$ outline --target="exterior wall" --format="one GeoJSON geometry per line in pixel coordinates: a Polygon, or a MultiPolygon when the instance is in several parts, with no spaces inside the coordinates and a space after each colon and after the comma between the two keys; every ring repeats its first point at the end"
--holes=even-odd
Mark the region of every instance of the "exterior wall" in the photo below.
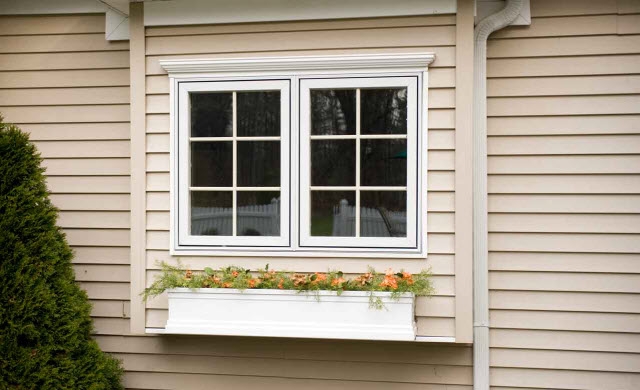
{"type": "Polygon", "coordinates": [[[42,155],[52,200],[60,210],[59,222],[75,252],[74,267],[77,279],[91,299],[96,330],[100,333],[121,333],[128,329],[130,267],[129,258],[129,42],[106,42],[104,36],[105,16],[99,15],[38,16],[0,16],[0,114],[29,133],[42,155]]]}
{"type": "Polygon", "coordinates": [[[522,28],[508,28],[491,36],[488,48],[489,220],[491,339],[491,383],[493,390],[546,388],[561,389],[640,389],[640,198],[640,1],[545,1],[531,0],[532,26],[522,28]]]}
{"type": "MultiPolygon", "coordinates": [[[[146,268],[146,283],[150,283],[156,273],[158,260],[177,261],[169,255],[169,79],[158,63],[158,59],[274,55],[285,55],[432,50],[438,57],[430,70],[429,191],[429,259],[426,265],[424,260],[248,258],[182,257],[181,261],[195,269],[207,266],[233,263],[251,267],[271,266],[298,271],[315,271],[337,266],[349,272],[360,272],[369,264],[382,268],[392,261],[394,266],[418,270],[430,264],[433,268],[439,296],[419,302],[420,331],[432,335],[453,336],[455,331],[454,254],[454,158],[455,16],[437,16],[336,21],[146,28],[146,268]]],[[[101,346],[125,361],[127,386],[140,389],[207,388],[214,386],[221,388],[338,389],[348,388],[397,389],[469,389],[471,385],[471,351],[470,347],[437,344],[213,337],[137,336],[101,337],[101,346]]],[[[166,299],[160,298],[147,303],[145,327],[163,327],[166,319],[166,299]]]]}
{"type": "MultiPolygon", "coordinates": [[[[158,260],[177,261],[169,255],[169,84],[167,74],[158,64],[159,59],[228,57],[236,56],[292,55],[338,53],[434,51],[437,58],[430,68],[429,75],[428,188],[428,259],[381,259],[243,258],[181,257],[182,263],[198,269],[214,265],[239,264],[253,268],[262,267],[268,262],[272,267],[300,271],[322,271],[332,268],[340,268],[347,272],[364,272],[368,264],[383,269],[390,266],[416,271],[432,266],[437,297],[417,300],[418,335],[455,337],[454,225],[455,103],[455,15],[397,18],[363,19],[352,21],[295,22],[285,23],[199,26],[146,27],[146,110],[147,136],[146,140],[147,198],[147,284],[154,279],[158,260]]],[[[166,320],[166,297],[148,302],[146,314],[146,327],[164,327],[166,320]]]]}

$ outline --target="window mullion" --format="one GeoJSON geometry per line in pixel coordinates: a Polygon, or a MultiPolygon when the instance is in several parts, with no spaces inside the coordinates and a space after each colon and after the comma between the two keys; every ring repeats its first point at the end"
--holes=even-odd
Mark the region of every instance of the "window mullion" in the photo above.
{"type": "Polygon", "coordinates": [[[356,173],[355,178],[356,182],[355,185],[356,189],[355,200],[355,237],[360,237],[360,155],[361,151],[360,132],[360,88],[356,88],[356,154],[355,161],[356,173]]]}
{"type": "Polygon", "coordinates": [[[237,224],[237,137],[237,93],[234,91],[232,94],[232,164],[232,211],[232,236],[236,236],[237,224]]]}

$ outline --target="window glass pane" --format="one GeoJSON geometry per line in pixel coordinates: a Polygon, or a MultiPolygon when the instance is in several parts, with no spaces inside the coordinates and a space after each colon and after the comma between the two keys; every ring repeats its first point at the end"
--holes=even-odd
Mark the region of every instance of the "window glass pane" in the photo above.
{"type": "Polygon", "coordinates": [[[191,127],[191,137],[219,137],[232,136],[232,131],[233,127],[232,122],[232,93],[228,92],[218,92],[214,93],[190,93],[191,127]]]}
{"type": "Polygon", "coordinates": [[[280,136],[280,91],[256,91],[254,92],[237,92],[237,135],[240,137],[253,136],[280,136]]]}
{"type": "Polygon", "coordinates": [[[311,186],[355,186],[355,140],[311,140],[311,186]]]}
{"type": "Polygon", "coordinates": [[[355,134],[356,118],[356,90],[310,90],[311,106],[311,135],[338,135],[355,134]]]}
{"type": "Polygon", "coordinates": [[[361,134],[406,134],[407,130],[407,91],[405,87],[401,89],[361,89],[361,134]]]}
{"type": "Polygon", "coordinates": [[[238,175],[237,182],[238,186],[252,187],[275,186],[280,186],[280,141],[239,141],[237,145],[237,163],[238,175]]]}
{"type": "Polygon", "coordinates": [[[218,187],[225,186],[229,187],[233,185],[232,178],[232,142],[191,142],[191,186],[198,187],[218,187]]]}
{"type": "Polygon", "coordinates": [[[407,217],[406,200],[407,196],[405,191],[361,191],[360,196],[360,236],[365,237],[406,237],[406,215],[407,217]]]}
{"type": "Polygon", "coordinates": [[[355,191],[311,191],[311,236],[355,236],[355,191]]]}
{"type": "Polygon", "coordinates": [[[361,185],[366,186],[407,186],[407,155],[406,140],[402,139],[383,139],[385,140],[361,139],[361,185]]]}
{"type": "Polygon", "coordinates": [[[232,236],[232,192],[223,192],[193,191],[191,194],[191,234],[198,236],[232,236]]]}
{"type": "Polygon", "coordinates": [[[237,235],[242,236],[280,236],[280,192],[264,191],[239,191],[237,194],[237,235]]]}

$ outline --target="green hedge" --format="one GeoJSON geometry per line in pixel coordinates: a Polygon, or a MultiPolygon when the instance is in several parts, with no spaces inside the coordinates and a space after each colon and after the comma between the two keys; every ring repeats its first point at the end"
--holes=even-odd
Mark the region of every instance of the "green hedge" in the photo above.
{"type": "Polygon", "coordinates": [[[122,370],[118,361],[101,351],[95,341],[91,339],[92,322],[90,316],[91,307],[86,294],[75,283],[71,260],[73,255],[60,228],[56,226],[57,210],[49,200],[40,156],[26,134],[13,125],[5,124],[0,117],[0,367],[0,389],[122,389],[121,380],[122,370]]]}

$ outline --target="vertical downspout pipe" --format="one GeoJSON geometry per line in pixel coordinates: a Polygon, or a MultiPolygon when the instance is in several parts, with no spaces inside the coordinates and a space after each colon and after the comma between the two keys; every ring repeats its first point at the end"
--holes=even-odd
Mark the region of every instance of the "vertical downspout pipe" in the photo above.
{"type": "Polygon", "coordinates": [[[488,274],[488,199],[487,176],[487,107],[486,84],[486,62],[487,40],[490,34],[495,31],[507,26],[517,18],[522,8],[524,0],[507,0],[504,8],[480,21],[475,27],[474,36],[473,142],[473,271],[474,284],[473,288],[474,310],[474,390],[489,390],[490,386],[489,373],[489,297],[488,274]]]}

